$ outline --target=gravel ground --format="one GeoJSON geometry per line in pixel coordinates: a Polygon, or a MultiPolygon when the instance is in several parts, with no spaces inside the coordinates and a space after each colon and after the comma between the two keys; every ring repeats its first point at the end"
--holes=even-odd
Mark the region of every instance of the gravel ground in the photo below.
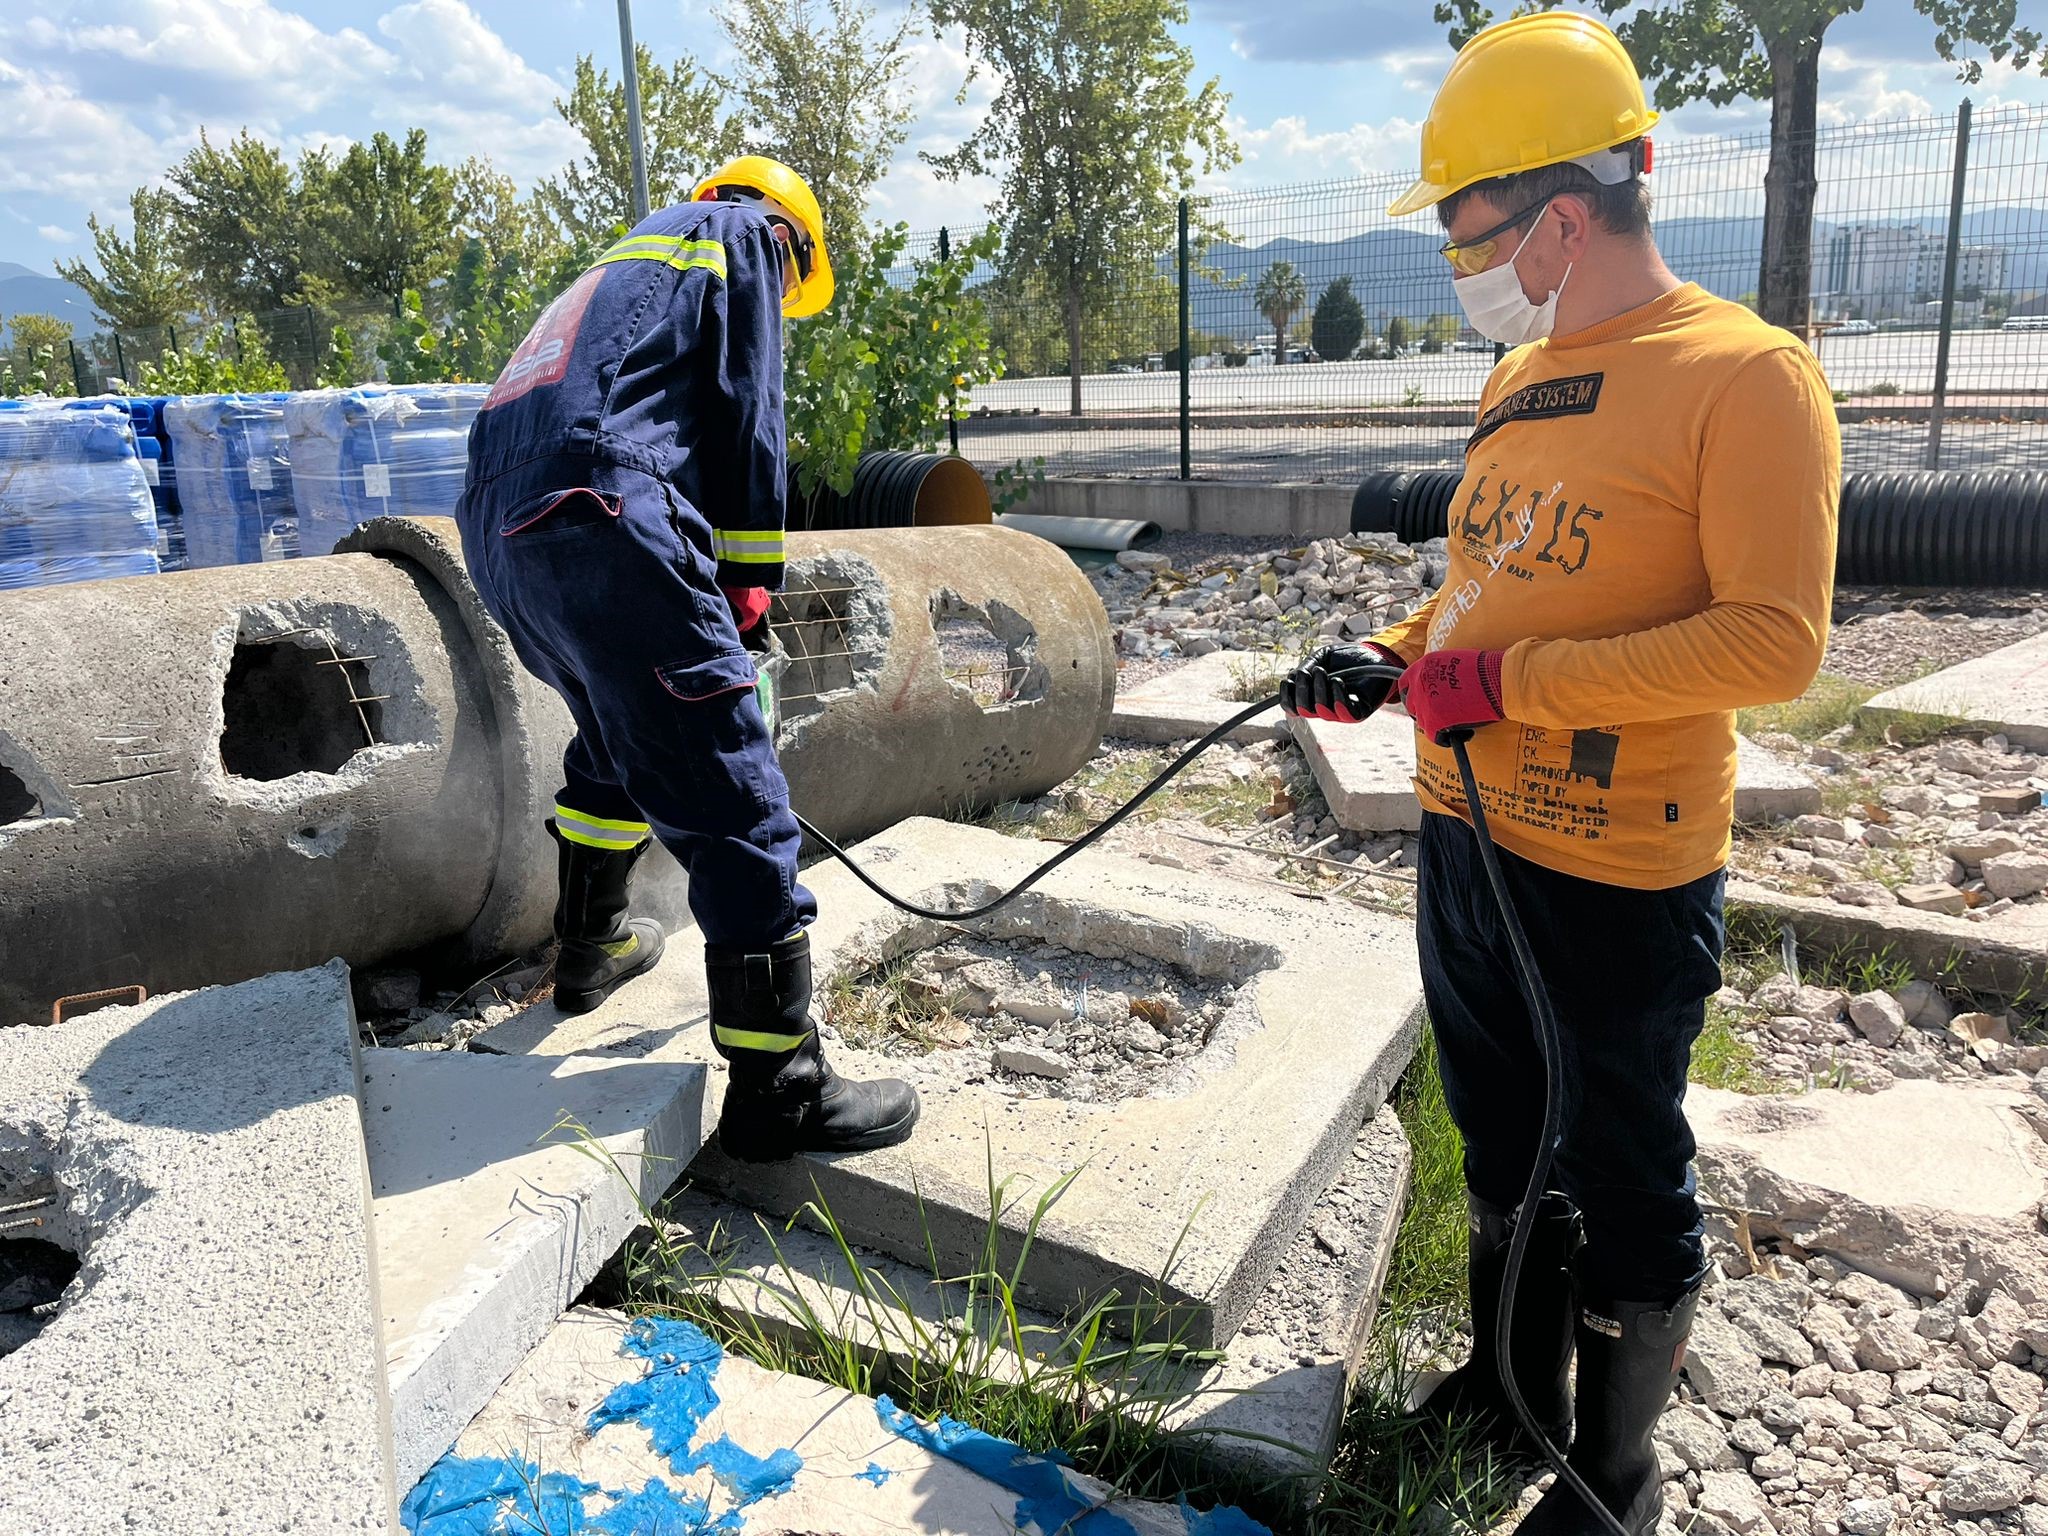
{"type": "Polygon", "coordinates": [[[1866,588],[1844,588],[1837,592],[1833,629],[1824,665],[1825,670],[1870,686],[1889,687],[1982,655],[2048,629],[2048,594],[2010,590],[1901,592],[1866,588]]]}

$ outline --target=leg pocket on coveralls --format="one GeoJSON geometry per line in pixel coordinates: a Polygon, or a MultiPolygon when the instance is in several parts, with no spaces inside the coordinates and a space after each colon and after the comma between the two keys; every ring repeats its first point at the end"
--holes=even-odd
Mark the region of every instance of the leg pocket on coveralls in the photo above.
{"type": "Polygon", "coordinates": [[[694,758],[703,768],[702,787],[736,786],[755,810],[769,809],[788,793],[763,719],[749,701],[757,676],[753,658],[743,649],[656,667],[654,673],[664,691],[674,700],[694,758]]]}
{"type": "Polygon", "coordinates": [[[588,487],[574,487],[543,492],[514,504],[501,517],[498,533],[506,537],[521,535],[527,540],[571,532],[584,528],[615,523],[622,513],[622,498],[616,495],[606,495],[588,487]]]}

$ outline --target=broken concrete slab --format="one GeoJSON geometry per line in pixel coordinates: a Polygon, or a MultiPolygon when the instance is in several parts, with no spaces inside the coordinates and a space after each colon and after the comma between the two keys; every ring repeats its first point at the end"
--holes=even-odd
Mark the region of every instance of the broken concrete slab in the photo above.
{"type": "MultiPolygon", "coordinates": [[[[1115,738],[1149,742],[1173,742],[1203,736],[1243,710],[1256,698],[1276,692],[1280,680],[1299,657],[1239,651],[1218,651],[1156,676],[1127,691],[1119,687],[1107,733],[1115,738]]],[[[1286,719],[1276,707],[1235,728],[1226,739],[1239,743],[1284,739],[1289,732],[1286,719]]]]}
{"type": "MultiPolygon", "coordinates": [[[[1105,1397],[1105,1407],[1176,1432],[1188,1453],[1276,1485],[1326,1470],[1335,1449],[1351,1387],[1363,1358],[1406,1200],[1412,1158],[1397,1116],[1384,1110],[1365,1125],[1335,1183],[1324,1193],[1239,1333],[1213,1362],[1196,1367],[1154,1360],[1105,1397]]],[[[662,1209],[673,1283],[690,1289],[744,1328],[801,1341],[821,1321],[838,1341],[901,1364],[953,1358],[970,1331],[968,1289],[957,1280],[860,1248],[856,1275],[834,1238],[799,1227],[791,1229],[699,1189],[675,1193],[662,1209]]],[[[987,1308],[984,1287],[977,1367],[999,1380],[1029,1383],[1046,1362],[1020,1359],[1007,1345],[1002,1315],[987,1308]]],[[[1068,1338],[1076,1321],[1024,1309],[1018,1319],[1035,1339],[1068,1338]]]]}
{"type": "MultiPolygon", "coordinates": [[[[1156,1095],[1098,1104],[1023,1093],[986,1073],[987,1043],[968,1042],[982,1070],[963,1075],[936,1054],[904,1057],[833,1046],[839,1070],[858,1077],[898,1072],[927,1089],[918,1135],[900,1150],[757,1167],[734,1166],[707,1149],[695,1171],[759,1208],[792,1213],[820,1196],[853,1239],[912,1262],[923,1262],[927,1236],[950,1266],[977,1261],[990,1215],[990,1172],[1010,1181],[1001,1218],[1007,1248],[1020,1243],[1036,1200],[1071,1177],[1039,1225],[1021,1285],[1023,1299],[1053,1312],[1113,1288],[1130,1298],[1150,1287],[1183,1315],[1189,1343],[1207,1344],[1233,1336],[1351,1146],[1351,1133],[1383,1100],[1414,1049],[1420,998],[1411,930],[1405,922],[1346,905],[1305,906],[1288,892],[1096,853],[989,918],[965,926],[984,937],[1037,940],[1236,984],[1245,1006],[1196,1058],[1177,1064],[1156,1095]]],[[[655,971],[580,1018],[537,1007],[480,1037],[482,1048],[553,1055],[590,1052],[712,1064],[712,1093],[726,1080],[709,1046],[700,953],[678,940],[655,971]]],[[[953,823],[914,819],[861,846],[858,856],[878,879],[927,906],[962,908],[1012,884],[1043,859],[1043,845],[953,823]]],[[[952,929],[899,916],[839,868],[818,867],[807,876],[822,909],[812,933],[818,988],[941,942],[952,929]]]]}
{"type": "Polygon", "coordinates": [[[1775,926],[1790,922],[1802,942],[1824,949],[1849,948],[1876,953],[1887,949],[1920,976],[1950,975],[1956,985],[2004,997],[2019,996],[2048,980],[2048,905],[2020,904],[1990,920],[1978,921],[1902,905],[1868,908],[1851,907],[1824,897],[1807,897],[1780,892],[1748,882],[1731,880],[1726,891],[1727,904],[1763,915],[1775,926]]]}
{"type": "Polygon", "coordinates": [[[1135,1536],[1263,1536],[1265,1527],[1233,1510],[1208,1514],[1116,1497],[1104,1482],[947,1420],[925,1425],[891,1403],[758,1366],[726,1353],[690,1323],[579,1308],[567,1315],[406,1501],[407,1526],[419,1536],[447,1536],[478,1529],[479,1513],[503,1529],[730,1530],[831,1532],[835,1536],[975,1536],[1075,1528],[1093,1516],[1135,1536]]]}
{"type": "Polygon", "coordinates": [[[0,1364],[0,1507],[10,1527],[49,1536],[130,1531],[303,1530],[313,1509],[322,1531],[387,1532],[396,1512],[353,1019],[346,968],[339,963],[97,1012],[57,1026],[0,1029],[0,1203],[50,1196],[37,1233],[84,1258],[52,1321],[0,1364]]]}
{"type": "Polygon", "coordinates": [[[709,1125],[701,1116],[704,1071],[694,1065],[379,1050],[364,1059],[363,1090],[398,1487],[410,1486],[442,1453],[607,1262],[698,1149],[709,1125]]]}
{"type": "MultiPolygon", "coordinates": [[[[1298,719],[1289,722],[1339,826],[1355,832],[1411,832],[1420,828],[1422,810],[1412,785],[1415,764],[1413,722],[1398,709],[1383,709],[1357,725],[1298,719]]],[[[1739,736],[1734,820],[1744,823],[1770,822],[1820,810],[1821,789],[1805,772],[1739,736]]]]}
{"type": "Polygon", "coordinates": [[[2030,752],[2048,752],[2048,633],[2010,645],[1873,696],[1861,712],[1879,727],[1902,716],[1925,716],[1980,724],[2005,735],[2014,746],[2030,752]]]}

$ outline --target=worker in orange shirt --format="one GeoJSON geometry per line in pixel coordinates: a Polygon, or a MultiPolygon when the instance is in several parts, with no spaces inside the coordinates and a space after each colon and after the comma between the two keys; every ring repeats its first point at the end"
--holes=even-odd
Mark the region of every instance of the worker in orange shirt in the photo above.
{"type": "MultiPolygon", "coordinates": [[[[1465,1140],[1474,1350],[1424,1406],[1432,1418],[1473,1420],[1503,1451],[1530,1452],[1499,1383],[1495,1340],[1508,1238],[1538,1151],[1545,1073],[1529,1007],[1479,856],[1454,758],[1438,736],[1464,727],[1484,809],[1560,1029],[1566,1092],[1553,1188],[1541,1198],[1514,1308],[1509,1364],[1520,1393],[1578,1474],[1630,1533],[1653,1531],[1664,1501],[1650,1434],[1674,1387],[1706,1269],[1683,1099],[1691,1047],[1721,979],[1722,899],[1736,771],[1735,709],[1798,696],[1814,678],[1827,640],[1841,456],[1829,386],[1799,338],[1672,275],[1648,228],[1651,112],[1633,63],[1611,31],[1586,16],[1544,12],[1484,30],[1455,58],[1422,131],[1422,176],[1388,211],[1436,210],[1461,303],[1474,328],[1511,348],[1485,385],[1449,518],[1450,574],[1429,604],[1366,642],[1322,652],[1289,677],[1282,696],[1291,714],[1360,720],[1394,693],[1415,719],[1421,805],[1417,941],[1449,1108],[1465,1140]],[[1405,667],[1394,685],[1343,676],[1365,661],[1405,667]]],[[[1562,1479],[1519,1527],[1524,1536],[1605,1529],[1562,1479]]]]}

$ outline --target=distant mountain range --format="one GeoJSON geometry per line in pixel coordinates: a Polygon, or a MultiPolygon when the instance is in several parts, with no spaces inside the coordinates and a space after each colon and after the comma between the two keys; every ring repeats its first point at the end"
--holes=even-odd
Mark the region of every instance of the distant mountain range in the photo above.
{"type": "Polygon", "coordinates": [[[76,335],[84,338],[100,328],[100,317],[83,289],[51,273],[42,273],[19,263],[0,262],[0,325],[4,325],[16,313],[48,314],[71,321],[76,335]]]}
{"type": "MultiPolygon", "coordinates": [[[[1413,229],[1383,229],[1329,242],[1282,237],[1251,248],[1222,241],[1208,248],[1204,262],[1212,274],[1196,273],[1191,295],[1191,322],[1197,330],[1245,340],[1271,331],[1251,298],[1259,277],[1273,261],[1290,260],[1305,277],[1311,307],[1331,281],[1348,275],[1373,330],[1385,314],[1413,319],[1458,312],[1450,268],[1437,253],[1442,238],[1432,225],[1413,229]]],[[[1737,299],[1756,290],[1762,238],[1762,218],[1673,218],[1654,225],[1659,247],[1673,271],[1723,297],[1737,299]]],[[[1964,216],[1964,242],[2004,245],[2009,249],[2007,289],[2022,296],[2048,288],[2048,208],[1997,207],[1964,216]]],[[[1815,248],[1819,252],[1838,225],[1816,223],[1815,248]]],[[[1943,220],[1919,220],[1919,226],[1937,235],[1946,228],[1943,220]]]]}

